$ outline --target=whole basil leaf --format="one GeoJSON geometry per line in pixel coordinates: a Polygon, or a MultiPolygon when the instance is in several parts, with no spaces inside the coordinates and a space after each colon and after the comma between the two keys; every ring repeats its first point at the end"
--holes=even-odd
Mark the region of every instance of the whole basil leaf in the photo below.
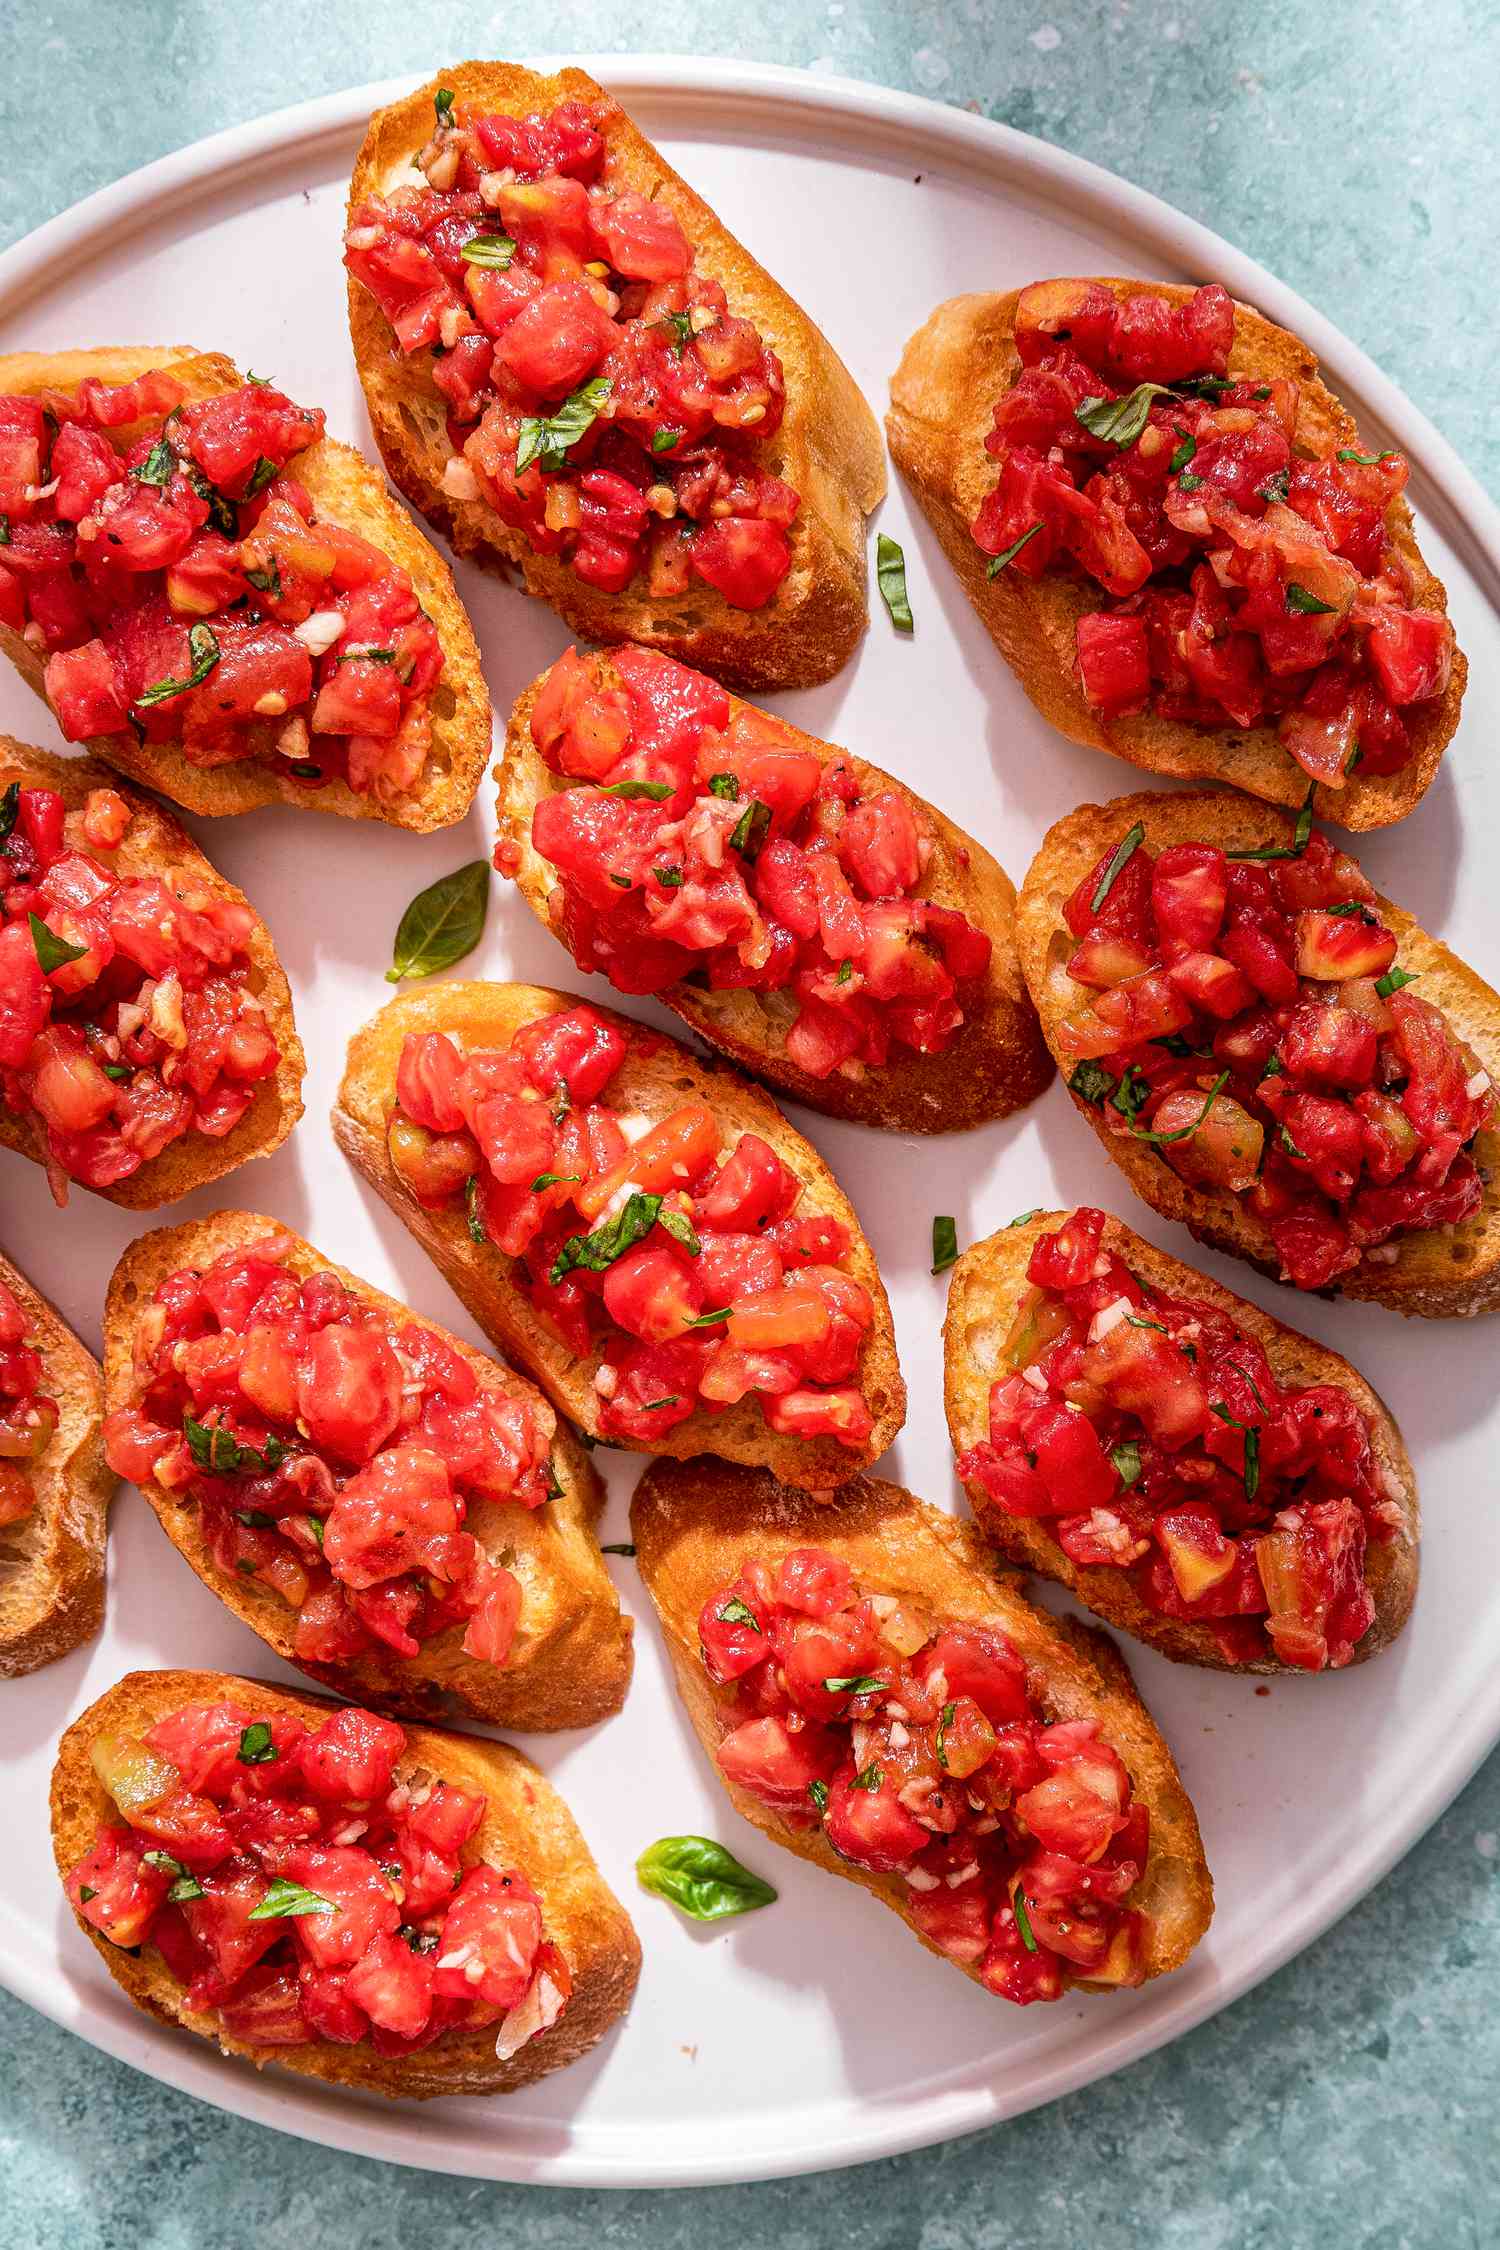
{"type": "Polygon", "coordinates": [[[644,1889],[668,1900],[696,1921],[716,1921],[773,1904],[778,1895],[773,1887],[747,1869],[723,1845],[702,1836],[684,1835],[660,1839],[641,1854],[636,1863],[637,1878],[644,1889]]]}
{"type": "Polygon", "coordinates": [[[394,942],[393,966],[385,973],[387,982],[396,983],[408,978],[429,976],[455,964],[473,950],[483,933],[489,894],[489,861],[479,859],[446,875],[416,895],[403,913],[394,942]]]}

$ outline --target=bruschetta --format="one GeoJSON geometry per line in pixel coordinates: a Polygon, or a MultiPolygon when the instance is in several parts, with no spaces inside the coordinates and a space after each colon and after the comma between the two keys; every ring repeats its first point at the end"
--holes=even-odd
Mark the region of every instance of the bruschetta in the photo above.
{"type": "Polygon", "coordinates": [[[0,1679],[21,1676],[67,1654],[98,1631],[103,1619],[107,1511],[115,1486],[102,1444],[103,1385],[100,1367],[85,1347],[19,1270],[0,1253],[0,1679]]]}
{"type": "Polygon", "coordinates": [[[592,1532],[603,1493],[581,1447],[529,1382],[329,1261],[275,1220],[233,1211],[143,1236],[126,1250],[110,1283],[105,1316],[106,1446],[113,1467],[141,1488],[172,1543],[212,1592],[281,1658],[339,1693],[399,1716],[438,1717],[456,1708],[491,1723],[541,1731],[591,1724],[620,1708],[631,1671],[630,1632],[592,1532]]]}
{"type": "Polygon", "coordinates": [[[53,1196],[63,1204],[71,1181],[130,1209],[153,1209],[279,1148],[302,1114],[303,1057],[287,982],[269,933],[242,893],[221,876],[170,813],[86,758],[55,758],[0,735],[0,1076],[0,1144],[45,1166],[53,1196]]]}
{"type": "Polygon", "coordinates": [[[1052,827],[1024,883],[1018,918],[1023,972],[1072,1097],[1138,1194],[1213,1247],[1238,1255],[1299,1288],[1376,1300],[1404,1313],[1448,1318],[1500,1305],[1500,1164],[1494,1087],[1500,1080],[1500,996],[1368,883],[1355,861],[1313,828],[1309,809],[1297,821],[1229,793],[1183,792],[1080,807],[1052,827]]]}
{"type": "Polygon", "coordinates": [[[491,716],[474,637],[446,565],[358,452],[324,435],[324,417],[222,356],[176,347],[0,355],[0,508],[9,531],[0,553],[0,646],[49,705],[64,736],[192,813],[229,815],[278,801],[422,831],[451,825],[467,812],[490,750],[491,716]]]}
{"type": "Polygon", "coordinates": [[[944,1334],[946,1415],[959,1469],[982,1532],[1008,1561],[1061,1582],[1105,1620],[1179,1660],[1251,1673],[1338,1668],[1385,1649],[1408,1620],[1417,1586],[1419,1513],[1415,1476],[1398,1428],[1379,1398],[1349,1363],[1141,1239],[1117,1220],[1089,1208],[1032,1215],[965,1251],[952,1276],[944,1334]]]}
{"type": "Polygon", "coordinates": [[[527,1757],[503,1742],[398,1723],[369,1711],[221,1672],[139,1671],[122,1678],[77,1719],[61,1740],[52,1780],[51,1815],[55,1862],[77,1921],[117,1983],[144,2013],[254,2062],[397,2099],[512,2092],[578,2059],[622,2016],[637,1982],[641,1952],[629,1919],[602,1879],[563,1799],[527,1757]]]}
{"type": "Polygon", "coordinates": [[[1015,957],[1013,885],[988,853],[910,789],[875,767],[729,695],[713,681],[653,651],[627,646],[584,658],[570,650],[520,697],[511,719],[500,779],[498,864],[582,968],[605,974],[619,991],[657,995],[707,1041],[780,1090],[825,1113],[906,1132],[951,1132],[1009,1114],[1039,1093],[1053,1073],[1015,957]]]}
{"type": "Polygon", "coordinates": [[[658,1612],[683,1705],[736,1810],[779,1845],[876,1895],[931,1949],[992,1992],[1019,2004],[1057,1999],[1071,1987],[1130,1987],[1182,1965],[1211,1919],[1212,1889],[1194,1813],[1170,1754],[1106,1636],[1034,1606],[1013,1574],[998,1570],[972,1530],[892,1485],[857,1478],[825,1509],[763,1474],[703,1460],[651,1467],[635,1495],[631,1521],[641,1574],[658,1612]]]}
{"type": "Polygon", "coordinates": [[[793,688],[827,679],[848,660],[866,625],[865,519],[886,488],[879,428],[851,376],[819,329],[741,246],[604,89],[577,68],[546,76],[503,62],[465,62],[372,117],[352,175],[345,246],[353,348],[377,444],[393,481],[463,556],[521,578],[585,639],[657,645],[740,685],[793,688]]]}
{"type": "Polygon", "coordinates": [[[904,1421],[905,1401],[887,1296],[857,1217],[826,1166],[760,1089],[652,1030],[550,988],[453,982],[396,999],[354,1036],[332,1121],[346,1155],[426,1248],[482,1329],[595,1441],[682,1458],[705,1452],[770,1467],[788,1484],[832,1488],[881,1453],[904,1421]]]}
{"type": "Polygon", "coordinates": [[[949,299],[908,343],[891,388],[890,446],[981,620],[1039,712],[1068,737],[1160,774],[1225,781],[1273,803],[1296,808],[1312,786],[1316,812],[1354,830],[1383,826],[1408,814],[1427,788],[1457,724],[1467,668],[1454,640],[1443,587],[1422,559],[1404,497],[1409,465],[1398,451],[1364,446],[1351,414],[1321,382],[1309,348],[1216,284],[1197,289],[1131,280],[1071,278],[949,299]]]}

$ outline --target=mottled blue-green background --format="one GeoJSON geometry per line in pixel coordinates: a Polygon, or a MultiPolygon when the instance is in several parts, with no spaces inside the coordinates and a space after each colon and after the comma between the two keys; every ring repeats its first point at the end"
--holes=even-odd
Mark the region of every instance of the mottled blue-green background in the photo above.
{"type": "MultiPolygon", "coordinates": [[[[932,2152],[807,2181],[660,2195],[527,2190],[436,2179],[308,2147],[223,2116],[109,2061],[0,1994],[0,2250],[319,2250],[332,2242],[431,2250],[525,2240],[529,2250],[805,2250],[1053,2250],[1117,2250],[1489,2250],[1500,2238],[1500,1758],[1378,1892],[1282,1974],[1169,2051],[1041,2113],[932,2152]]],[[[1500,201],[1494,114],[1500,95],[1500,7],[1495,0],[992,0],[707,0],[695,10],[603,0],[529,0],[501,9],[419,0],[0,0],[0,242],[10,240],[107,180],[208,132],[320,92],[477,53],[687,51],[776,61],[898,85],[973,108],[1095,159],[1215,227],[1296,287],[1377,358],[1500,492],[1493,243],[1500,201]]]]}

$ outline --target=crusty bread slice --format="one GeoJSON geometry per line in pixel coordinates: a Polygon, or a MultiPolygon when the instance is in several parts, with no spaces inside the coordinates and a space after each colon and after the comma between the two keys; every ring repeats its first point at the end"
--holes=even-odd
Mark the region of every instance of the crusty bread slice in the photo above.
{"type": "MultiPolygon", "coordinates": [[[[1301,806],[1309,777],[1278,741],[1274,725],[1208,730],[1149,713],[1106,720],[1084,698],[1075,661],[1078,617],[1100,607],[1103,596],[1093,581],[1052,570],[1036,581],[1012,569],[988,577],[989,558],[974,542],[971,525],[996,479],[995,461],[984,449],[998,401],[1021,371],[1012,333],[1020,291],[964,295],[942,303],[907,344],[893,382],[887,428],[892,455],[914,492],[983,624],[1041,714],[1069,738],[1157,773],[1228,782],[1273,804],[1301,806]]],[[[1457,726],[1468,667],[1457,650],[1447,691],[1411,715],[1412,755],[1400,772],[1386,776],[1351,775],[1340,788],[1318,784],[1313,801],[1318,815],[1357,830],[1385,826],[1410,812],[1424,793],[1457,726]]],[[[1306,345],[1247,305],[1237,302],[1231,373],[1260,381],[1285,376],[1302,386],[1296,445],[1322,458],[1360,441],[1354,418],[1317,377],[1317,362],[1306,345]]],[[[1420,555],[1408,505],[1397,499],[1387,516],[1392,538],[1412,574],[1415,606],[1445,613],[1447,595],[1420,555]]],[[[1099,276],[1097,283],[1122,298],[1148,290],[1176,305],[1193,296],[1188,287],[1099,276]]]]}
{"type": "Polygon", "coordinates": [[[522,115],[572,99],[598,106],[611,177],[672,209],[693,247],[700,270],[723,284],[731,311],[753,321],[783,363],[787,406],[780,430],[756,456],[801,495],[801,507],[791,529],[792,567],[769,603],[754,612],[734,608],[707,586],[654,602],[639,588],[615,596],[590,587],[561,558],[539,555],[482,500],[455,501],[441,481],[450,456],[444,401],[431,380],[431,352],[402,354],[374,297],[350,278],[350,332],[376,443],[393,481],[461,556],[506,574],[518,568],[528,591],[548,601],[580,636],[603,643],[627,638],[662,649],[729,682],[766,689],[808,686],[831,677],[852,655],[867,622],[864,520],[885,493],[885,469],[878,425],[847,369],[814,323],[731,234],[601,87],[575,67],[544,76],[511,63],[468,61],[444,70],[411,96],[373,114],[353,171],[349,207],[417,178],[411,162],[433,133],[434,97],[441,87],[491,113],[522,115]]]}
{"type": "Polygon", "coordinates": [[[0,1526],[0,1678],[20,1677],[62,1657],[99,1631],[104,1611],[107,1511],[117,1482],[105,1459],[102,1442],[103,1382],[100,1366],[52,1306],[0,1252],[0,1281],[16,1298],[26,1322],[26,1343],[42,1358],[41,1392],[56,1400],[60,1414],[54,1436],[39,1462],[27,1465],[36,1497],[32,1512],[15,1525],[0,1526]]]}
{"type": "MultiPolygon", "coordinates": [[[[1180,1966],[1208,1927],[1214,1898],[1196,1818],[1172,1757],[1111,1641],[1095,1629],[1051,1615],[1028,1599],[1017,1576],[997,1565],[973,1530],[893,1485],[858,1477],[825,1509],[765,1474],[702,1460],[652,1466],[636,1490],[631,1517],[639,1569],[660,1617],[681,1698],[697,1736],[711,1759],[725,1732],[730,1698],[714,1687],[700,1658],[698,1620],[704,1601],[733,1578],[749,1554],[777,1563],[796,1547],[813,1546],[847,1562],[860,1589],[911,1601],[937,1618],[989,1625],[1003,1632],[1027,1664],[1029,1686],[1050,1722],[1092,1720],[1130,1772],[1134,1795],[1150,1809],[1150,1848],[1146,1871],[1128,1902],[1152,1917],[1148,1979],[1180,1966]]],[[[890,1906],[941,1959],[906,1914],[907,1889],[899,1877],[874,1875],[841,1860],[821,1830],[792,1830],[754,1796],[725,1779],[715,1763],[715,1772],[741,1816],[796,1855],[866,1889],[890,1906]]]]}
{"type": "MultiPolygon", "coordinates": [[[[1023,972],[1065,1083],[1073,1066],[1057,1049],[1058,1023],[1090,997],[1068,977],[1066,963],[1072,945],[1062,917],[1067,898],[1092,867],[1137,821],[1143,826],[1145,848],[1154,854],[1173,842],[1202,841],[1232,851],[1292,844],[1296,825],[1284,814],[1225,791],[1138,795],[1076,808],[1051,827],[1022,887],[1017,924],[1023,972]]],[[[1500,1132],[1480,1134],[1476,1150],[1484,1188],[1481,1210],[1461,1227],[1416,1231],[1398,1239],[1391,1262],[1369,1260],[1331,1285],[1339,1295],[1377,1301],[1405,1314],[1442,1318],[1475,1314],[1500,1305],[1500,1132]]],[[[1280,1278],[1280,1262],[1268,1231],[1237,1199],[1184,1181],[1144,1140],[1109,1131],[1101,1110],[1074,1093],[1073,1100],[1138,1194],[1164,1217],[1182,1221],[1198,1239],[1280,1278]]],[[[1496,1084],[1500,1084],[1500,995],[1391,901],[1376,894],[1375,909],[1398,938],[1400,966],[1421,978],[1420,990],[1471,1047],[1496,1084]]]]}
{"type": "MultiPolygon", "coordinates": [[[[344,1153],[428,1252],[484,1332],[533,1376],[561,1411],[592,1436],[598,1431],[598,1400],[593,1381],[602,1353],[581,1360],[537,1314],[511,1276],[513,1262],[488,1244],[473,1243],[461,1208],[424,1210],[404,1189],[388,1157],[387,1135],[401,1050],[409,1033],[446,1031],[472,1050],[504,1048],[523,1023],[579,1005],[578,996],[531,985],[449,982],[396,998],[354,1035],[333,1116],[333,1134],[344,1153]]],[[[881,1453],[903,1425],[906,1401],[887,1296],[858,1218],[822,1159],[763,1092],[725,1066],[701,1059],[679,1044],[607,1009],[596,1010],[629,1040],[626,1056],[608,1090],[608,1105],[658,1121],[689,1099],[705,1100],[722,1120],[726,1138],[753,1130],[806,1183],[798,1214],[831,1215],[851,1231],[848,1270],[870,1293],[876,1309],[857,1377],[876,1423],[864,1447],[855,1452],[830,1437],[797,1440],[770,1431],[753,1396],[715,1416],[697,1412],[648,1449],[611,1439],[609,1443],[684,1459],[711,1449],[722,1458],[770,1467],[786,1482],[814,1489],[831,1489],[881,1453]]]]}
{"type": "MultiPolygon", "coordinates": [[[[1241,1331],[1263,1346],[1277,1381],[1285,1385],[1331,1384],[1348,1393],[1368,1419],[1382,1492],[1400,1507],[1404,1523],[1392,1541],[1368,1546],[1365,1573],[1377,1614],[1355,1649],[1353,1661],[1363,1661],[1388,1646],[1408,1621],[1418,1583],[1420,1515],[1415,1475],[1398,1427],[1379,1396],[1347,1361],[1153,1246],[1111,1216],[1102,1241],[1151,1289],[1203,1303],[1227,1314],[1241,1331]]],[[[951,1278],[944,1334],[944,1391],[951,1442],[958,1455],[989,1437],[989,1389],[1008,1370],[1000,1355],[1017,1307],[1029,1287],[1026,1268],[1039,1237],[1055,1230],[1067,1214],[1041,1211],[971,1247],[960,1258],[951,1278]]],[[[1262,1660],[1236,1663],[1226,1658],[1206,1625],[1166,1618],[1143,1602],[1122,1569],[1077,1566],[1059,1545],[1049,1519],[1012,1517],[988,1502],[981,1487],[966,1486],[983,1534],[1007,1561],[1059,1581],[1101,1618],[1179,1661],[1239,1672],[1288,1675],[1298,1670],[1268,1655],[1262,1660]]]]}
{"type": "MultiPolygon", "coordinates": [[[[784,1041],[798,1008],[791,994],[709,989],[684,981],[657,996],[709,1043],[782,1092],[827,1115],[904,1132],[941,1133],[962,1130],[1011,1114],[1042,1091],[1053,1072],[1017,963],[1014,936],[1015,886],[987,851],[902,782],[854,755],[782,722],[789,748],[849,766],[864,792],[893,791],[911,805],[933,836],[933,850],[917,895],[964,914],[993,940],[987,975],[965,998],[965,1022],[943,1053],[926,1055],[900,1047],[887,1065],[853,1078],[838,1072],[816,1079],[789,1058],[784,1041]]],[[[520,858],[515,880],[532,912],[551,929],[550,898],[562,895],[555,869],[532,848],[532,816],[539,798],[570,784],[553,775],[531,741],[530,722],[542,678],[525,690],[512,712],[499,779],[499,842],[520,858]]]]}
{"type": "MultiPolygon", "coordinates": [[[[511,1569],[522,1587],[522,1608],[509,1658],[499,1669],[463,1654],[463,1626],[446,1627],[409,1660],[381,1645],[347,1664],[309,1663],[294,1652],[295,1613],[271,1587],[220,1567],[203,1536],[199,1511],[190,1498],[151,1481],[142,1488],[166,1534],[206,1586],[283,1660],[342,1695],[398,1717],[441,1718],[456,1708],[490,1723],[540,1731],[592,1724],[620,1709],[630,1677],[632,1625],[623,1617],[592,1528],[604,1501],[600,1482],[570,1429],[557,1427],[551,1456],[561,1494],[534,1511],[505,1501],[472,1503],[464,1527],[511,1569]]],[[[485,1391],[528,1398],[546,1421],[551,1412],[525,1379],[330,1261],[272,1218],[225,1210],[207,1218],[143,1235],[125,1251],[110,1281],[105,1314],[105,1380],[108,1411],[139,1403],[141,1389],[134,1349],[139,1320],[163,1280],[181,1268],[203,1269],[229,1251],[244,1251],[268,1235],[291,1241],[286,1267],[301,1279],[316,1271],[332,1271],[361,1302],[397,1323],[425,1327],[466,1361],[485,1391]]]]}
{"type": "MultiPolygon", "coordinates": [[[[246,945],[252,962],[247,988],[262,1001],[281,1055],[275,1073],[261,1081],[243,1118],[222,1138],[194,1132],[179,1138],[125,1179],[92,1192],[131,1210],[152,1210],[223,1177],[252,1158],[273,1155],[301,1117],[305,1055],[295,1027],[289,986],[267,927],[258,917],[246,945]]],[[[92,854],[122,876],[157,876],[179,897],[206,890],[254,911],[252,903],[213,866],[174,817],[152,799],[120,783],[118,775],[83,757],[56,757],[0,735],[0,791],[13,781],[58,791],[72,816],[81,811],[92,790],[115,788],[131,808],[132,819],[118,851],[92,854]]],[[[46,1144],[30,1113],[14,1113],[0,1103],[0,1144],[45,1166],[46,1144]]]]}
{"type": "MultiPolygon", "coordinates": [[[[118,1984],[144,2013],[263,2066],[269,2062],[298,2074],[395,2098],[511,2093],[580,2058],[624,2013],[638,1980],[641,1949],[629,1918],[601,1877],[566,1804],[544,1775],[522,1753],[505,1743],[411,1724],[398,1776],[433,1775],[488,1799],[483,1822],[461,1855],[466,1866],[482,1861],[523,1872],[542,1902],[545,1934],[564,1953],[573,1977],[573,1993],[559,2020],[503,2063],[495,2056],[495,2029],[445,2033],[429,2047],[406,2056],[380,2056],[368,2041],[258,2047],[224,2033],[211,2012],[193,2011],[154,1945],[123,1951],[79,1917],[79,1924],[118,1984]]],[[[137,1671],[118,1681],[70,1726],[60,1743],[51,1786],[51,1829],[58,1874],[65,1879],[91,1846],[99,1827],[119,1818],[90,1763],[90,1746],[104,1732],[136,1738],[188,1703],[230,1701],[260,1716],[291,1715],[317,1729],[338,1707],[324,1698],[220,1672],[137,1671]]]]}
{"type": "MultiPolygon", "coordinates": [[[[389,494],[381,476],[351,447],[327,436],[290,461],[288,471],[307,489],[319,514],[370,541],[405,570],[442,643],[446,667],[432,698],[433,747],[417,789],[390,803],[334,779],[313,789],[271,762],[251,758],[207,769],[190,764],[177,743],[142,743],[130,731],[89,741],[89,751],[195,815],[228,815],[279,802],[424,832],[452,825],[467,813],[490,753],[492,718],[474,635],[446,562],[389,494]]],[[[226,356],[179,346],[0,355],[0,394],[32,395],[50,391],[76,392],[86,378],[116,385],[166,367],[194,400],[239,388],[246,379],[226,356]]],[[[40,696],[45,660],[21,636],[0,625],[0,647],[40,696]]]]}

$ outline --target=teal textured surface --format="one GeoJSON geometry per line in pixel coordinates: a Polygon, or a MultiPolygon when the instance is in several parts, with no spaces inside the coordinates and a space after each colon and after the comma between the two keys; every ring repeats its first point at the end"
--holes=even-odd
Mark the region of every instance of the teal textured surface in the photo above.
{"type": "MultiPolygon", "coordinates": [[[[1500,1959],[1500,1761],[1495,1761],[1380,1891],[1300,1960],[1218,2020],[1106,2085],[947,2149],[811,2181],[656,2197],[513,2190],[408,2174],[267,2135],[151,2083],[0,1997],[0,2212],[9,2245],[154,2246],[424,2241],[435,2249],[523,2229],[537,2246],[677,2244],[728,2234],[743,2242],[957,2245],[1156,2244],[1200,2250],[1489,2243],[1498,2231],[1500,2048],[1490,1997],[1500,1959]]],[[[0,184],[0,240],[10,240],[103,182],[201,134],[355,80],[428,69],[461,53],[691,48],[832,70],[950,99],[1071,148],[1162,194],[1261,259],[1361,343],[1453,440],[1492,490],[1500,488],[1500,442],[1485,379],[1496,329],[1485,274],[1497,182],[1490,100],[1500,62],[1500,10],[1473,0],[1359,11],[1339,0],[1316,14],[1273,0],[1251,12],[1223,0],[1055,0],[1053,5],[766,0],[748,23],[714,0],[687,22],[635,5],[392,8],[386,0],[332,0],[295,23],[262,0],[116,0],[109,9],[59,11],[15,0],[0,110],[12,159],[0,184]]]]}

